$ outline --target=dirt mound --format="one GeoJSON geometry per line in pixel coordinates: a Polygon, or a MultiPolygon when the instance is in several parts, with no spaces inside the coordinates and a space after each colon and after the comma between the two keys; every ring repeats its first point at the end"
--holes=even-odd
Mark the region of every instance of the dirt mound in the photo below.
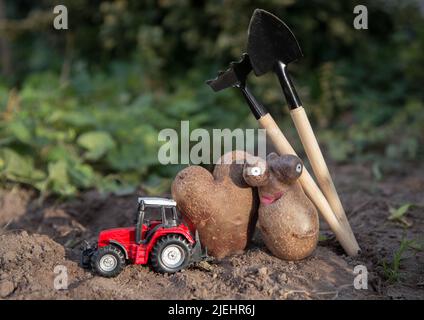
{"type": "Polygon", "coordinates": [[[74,275],[80,273],[76,263],[66,260],[64,247],[50,239],[47,235],[30,235],[25,231],[13,233],[7,233],[0,236],[0,274],[0,297],[5,298],[11,296],[16,299],[27,298],[28,292],[31,292],[31,298],[52,298],[56,297],[54,282],[56,276],[55,269],[58,266],[63,266],[74,275]]]}

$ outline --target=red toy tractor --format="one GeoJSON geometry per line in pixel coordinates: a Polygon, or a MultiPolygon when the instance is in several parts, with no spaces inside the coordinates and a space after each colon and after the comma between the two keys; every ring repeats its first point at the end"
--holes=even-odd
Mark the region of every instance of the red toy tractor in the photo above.
{"type": "Polygon", "coordinates": [[[82,253],[82,266],[90,267],[100,275],[107,277],[112,277],[118,275],[126,263],[145,265],[149,263],[155,271],[162,273],[174,273],[186,267],[191,263],[198,261],[206,257],[206,248],[202,248],[197,230],[195,231],[184,222],[176,207],[176,202],[170,199],[149,197],[140,197],[138,201],[137,217],[134,227],[119,228],[102,231],[99,235],[97,244],[93,246],[87,245],[82,253]]]}

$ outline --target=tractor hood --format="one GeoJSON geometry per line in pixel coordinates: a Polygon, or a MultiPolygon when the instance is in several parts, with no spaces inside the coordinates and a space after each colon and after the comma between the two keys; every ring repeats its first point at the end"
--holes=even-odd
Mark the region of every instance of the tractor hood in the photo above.
{"type": "Polygon", "coordinates": [[[135,239],[135,227],[128,227],[124,228],[116,228],[104,230],[100,232],[98,240],[99,244],[107,244],[112,240],[113,240],[123,245],[131,243],[134,243],[135,239]]]}

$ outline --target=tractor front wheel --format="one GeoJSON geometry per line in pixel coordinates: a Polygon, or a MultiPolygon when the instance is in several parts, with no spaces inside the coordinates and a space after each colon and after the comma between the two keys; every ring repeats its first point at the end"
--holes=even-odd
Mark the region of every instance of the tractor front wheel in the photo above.
{"type": "Polygon", "coordinates": [[[100,275],[106,277],[113,277],[118,275],[122,270],[125,264],[125,257],[122,251],[118,248],[112,245],[99,248],[92,256],[91,259],[91,263],[93,270],[100,275]]]}
{"type": "Polygon", "coordinates": [[[151,253],[151,264],[153,268],[156,272],[163,273],[173,273],[178,271],[184,268],[189,264],[190,260],[191,246],[189,242],[183,237],[179,235],[175,234],[170,234],[159,239],[155,245],[151,253]]]}

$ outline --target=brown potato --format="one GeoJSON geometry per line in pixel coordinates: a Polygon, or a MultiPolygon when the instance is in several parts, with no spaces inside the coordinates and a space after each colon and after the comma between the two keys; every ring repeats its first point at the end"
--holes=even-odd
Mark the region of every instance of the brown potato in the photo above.
{"type": "Polygon", "coordinates": [[[243,163],[246,158],[247,154],[241,151],[235,151],[222,156],[226,159],[233,157],[227,164],[216,164],[213,174],[199,166],[189,166],[178,173],[172,185],[172,194],[183,216],[187,219],[197,228],[202,244],[208,248],[208,254],[220,258],[244,250],[250,241],[256,222],[258,203],[256,191],[244,182],[243,175],[243,163]],[[240,164],[234,163],[236,159],[243,160],[240,164]]]}
{"type": "Polygon", "coordinates": [[[246,182],[253,187],[258,187],[260,202],[258,220],[258,225],[267,248],[277,257],[287,260],[300,260],[310,255],[316,247],[319,235],[319,221],[316,209],[304,192],[297,180],[300,176],[304,165],[298,157],[291,155],[278,156],[275,152],[267,156],[267,161],[257,158],[246,163],[243,174],[246,182]]]}

